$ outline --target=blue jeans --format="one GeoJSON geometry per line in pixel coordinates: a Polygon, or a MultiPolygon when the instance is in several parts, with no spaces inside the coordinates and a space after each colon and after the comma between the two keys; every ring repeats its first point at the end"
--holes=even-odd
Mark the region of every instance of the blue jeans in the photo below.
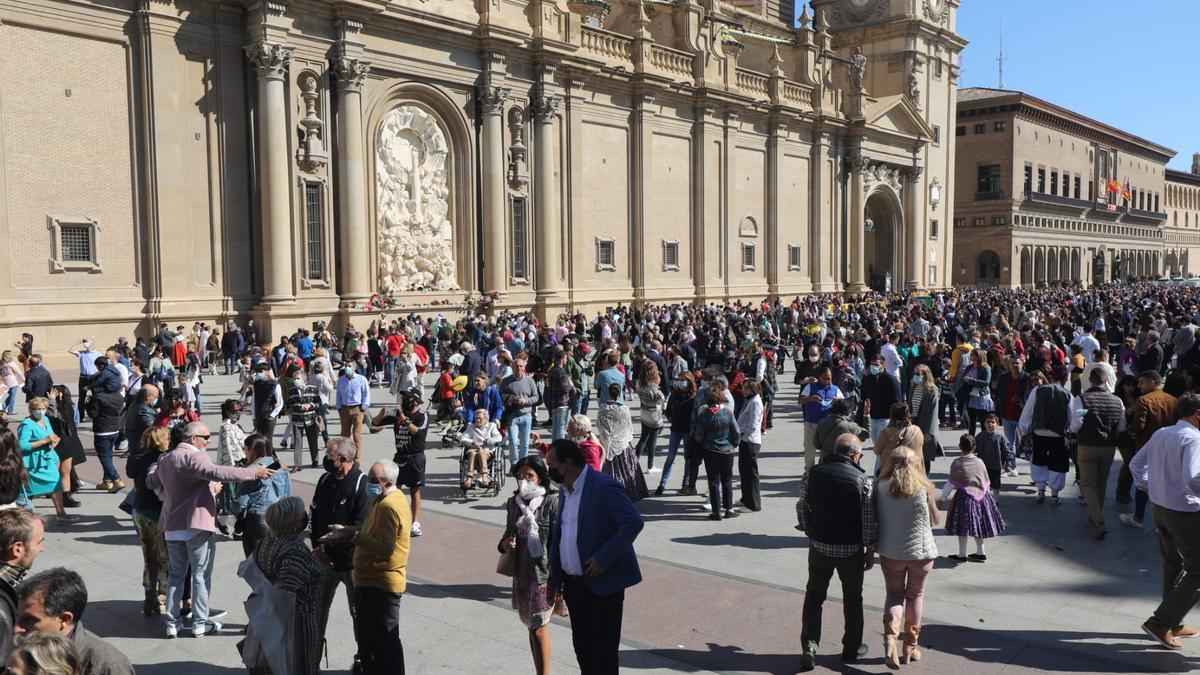
{"type": "Polygon", "coordinates": [[[662,476],[659,485],[665,489],[668,481],[675,458],[680,447],[686,436],[685,432],[679,432],[671,431],[669,435],[668,446],[668,453],[662,467],[662,476]]]}
{"type": "Polygon", "coordinates": [[[870,418],[870,430],[871,440],[873,445],[877,443],[877,440],[880,433],[889,423],[889,419],[886,418],[882,419],[878,419],[870,418]]]}
{"type": "Polygon", "coordinates": [[[178,629],[182,623],[180,611],[183,593],[183,585],[186,580],[189,564],[192,570],[192,617],[193,627],[204,627],[208,619],[210,594],[216,547],[214,532],[201,532],[184,541],[167,540],[168,564],[167,605],[166,617],[168,625],[178,629]]]}
{"type": "Polygon", "coordinates": [[[551,414],[552,430],[551,435],[553,440],[556,440],[565,438],[567,425],[571,412],[569,405],[551,409],[551,414]]]}
{"type": "Polygon", "coordinates": [[[514,416],[510,423],[508,434],[510,457],[510,463],[514,465],[528,454],[532,419],[530,414],[514,416]]]}
{"type": "Polygon", "coordinates": [[[590,391],[585,391],[578,394],[574,402],[575,407],[574,414],[578,414],[587,415],[590,399],[590,391]]]}
{"type": "Polygon", "coordinates": [[[20,387],[14,387],[8,391],[7,399],[4,404],[4,408],[10,415],[14,413],[17,394],[20,390],[20,387]]]}
{"type": "Polygon", "coordinates": [[[112,434],[110,435],[97,435],[94,439],[95,450],[103,471],[103,480],[109,482],[114,482],[119,480],[120,476],[113,462],[113,455],[114,449],[118,441],[118,434],[112,434]]]}
{"type": "Polygon", "coordinates": [[[1004,435],[1012,447],[1013,453],[1005,468],[1012,469],[1016,469],[1016,452],[1019,446],[1018,442],[1019,438],[1018,429],[1020,422],[1016,421],[1002,420],[1002,426],[1004,435]]]}
{"type": "Polygon", "coordinates": [[[227,375],[231,374],[235,370],[237,363],[237,356],[232,352],[226,352],[222,355],[224,374],[227,375]]]}

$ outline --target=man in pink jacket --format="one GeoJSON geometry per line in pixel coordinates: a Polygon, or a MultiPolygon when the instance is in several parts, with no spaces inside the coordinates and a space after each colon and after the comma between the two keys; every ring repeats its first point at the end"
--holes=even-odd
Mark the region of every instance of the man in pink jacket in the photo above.
{"type": "Polygon", "coordinates": [[[147,483],[152,489],[165,491],[159,524],[167,543],[169,563],[167,594],[167,638],[176,638],[181,623],[180,608],[184,583],[189,565],[192,570],[192,631],[195,638],[219,631],[222,625],[209,619],[209,601],[215,552],[216,512],[216,494],[220,491],[222,482],[241,482],[269,478],[275,471],[261,466],[243,468],[225,467],[214,464],[205,450],[210,438],[209,429],[202,422],[191,422],[183,430],[183,442],[159,458],[156,470],[147,477],[147,483]]]}

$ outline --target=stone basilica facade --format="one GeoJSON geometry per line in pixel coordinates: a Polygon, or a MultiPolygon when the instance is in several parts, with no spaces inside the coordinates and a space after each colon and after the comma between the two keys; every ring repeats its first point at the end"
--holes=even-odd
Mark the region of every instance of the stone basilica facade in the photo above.
{"type": "Polygon", "coordinates": [[[815,0],[800,9],[785,0],[197,0],[0,0],[0,258],[8,273],[0,278],[0,340],[29,329],[48,354],[86,334],[105,342],[156,324],[255,317],[272,337],[314,320],[353,321],[372,292],[389,291],[406,308],[444,308],[471,292],[500,292],[500,307],[534,307],[548,316],[568,308],[590,311],[617,303],[719,301],[876,287],[943,287],[950,281],[953,157],[957,56],[966,43],[954,32],[958,0],[815,0]]]}

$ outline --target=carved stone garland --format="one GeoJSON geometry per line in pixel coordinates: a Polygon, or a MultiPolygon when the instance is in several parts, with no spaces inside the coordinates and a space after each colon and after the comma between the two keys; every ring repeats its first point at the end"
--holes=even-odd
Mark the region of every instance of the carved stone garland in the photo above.
{"type": "Polygon", "coordinates": [[[446,291],[459,289],[454,256],[453,225],[450,220],[450,189],[447,167],[449,149],[444,133],[433,116],[417,106],[400,106],[386,114],[380,124],[375,155],[380,271],[381,288],[393,291],[412,291],[423,290],[446,291]]]}

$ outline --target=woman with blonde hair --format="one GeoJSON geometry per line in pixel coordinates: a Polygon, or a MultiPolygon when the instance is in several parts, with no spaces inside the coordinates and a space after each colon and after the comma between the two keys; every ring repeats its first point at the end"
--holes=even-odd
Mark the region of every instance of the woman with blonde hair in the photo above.
{"type": "Polygon", "coordinates": [[[36,632],[19,634],[15,640],[15,645],[6,662],[7,673],[11,675],[84,675],[85,671],[82,659],[70,638],[59,634],[36,632]]]}
{"type": "Polygon", "coordinates": [[[922,432],[924,439],[921,452],[926,475],[930,472],[932,463],[938,456],[942,456],[944,452],[937,438],[938,413],[940,390],[929,366],[922,363],[914,368],[908,402],[915,426],[922,432]]]}
{"type": "Polygon", "coordinates": [[[165,494],[154,491],[147,484],[147,478],[156,471],[159,456],[168,450],[171,444],[171,431],[166,427],[159,426],[146,429],[141,436],[138,452],[129,457],[125,473],[134,480],[133,509],[133,519],[144,561],[143,584],[144,591],[143,612],[144,616],[160,616],[165,606],[166,577],[168,569],[168,557],[165,538],[158,524],[165,494]]]}
{"type": "Polygon", "coordinates": [[[60,436],[54,433],[51,423],[47,417],[49,402],[48,398],[38,397],[28,400],[29,415],[18,427],[18,444],[22,453],[24,466],[27,472],[27,493],[30,498],[50,494],[57,516],[60,520],[70,518],[64,508],[62,483],[59,467],[59,458],[55,449],[61,440],[60,436]]]}
{"type": "Polygon", "coordinates": [[[12,350],[4,350],[0,355],[0,380],[7,389],[6,397],[0,402],[0,406],[10,415],[14,413],[17,393],[25,383],[24,368],[15,361],[12,350]]]}
{"type": "Polygon", "coordinates": [[[886,590],[885,608],[883,618],[885,662],[889,668],[898,669],[902,658],[905,663],[921,659],[921,655],[917,648],[922,616],[923,594],[927,577],[938,555],[932,529],[940,520],[934,496],[934,487],[925,474],[919,452],[902,446],[894,449],[887,458],[886,466],[874,492],[878,532],[878,551],[886,590]],[[903,656],[897,647],[897,639],[901,634],[901,621],[903,621],[903,656]]]}
{"type": "Polygon", "coordinates": [[[900,402],[893,404],[889,412],[889,420],[887,426],[881,430],[874,446],[874,450],[877,458],[875,475],[879,476],[893,450],[902,446],[910,449],[917,453],[922,453],[925,440],[922,432],[912,421],[907,404],[900,402]]]}
{"type": "Polygon", "coordinates": [[[602,471],[605,455],[604,450],[597,437],[593,432],[591,421],[586,415],[576,414],[569,419],[567,424],[566,437],[579,445],[584,459],[590,468],[596,471],[602,471]]]}

